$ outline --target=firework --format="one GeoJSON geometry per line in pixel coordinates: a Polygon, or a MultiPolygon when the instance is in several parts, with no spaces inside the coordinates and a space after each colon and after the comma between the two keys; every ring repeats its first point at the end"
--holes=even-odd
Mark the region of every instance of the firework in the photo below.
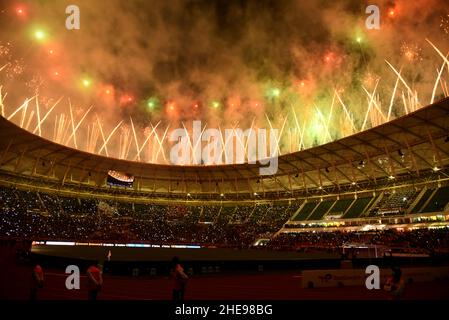
{"type": "Polygon", "coordinates": [[[119,150],[119,159],[127,159],[132,141],[130,138],[131,132],[130,127],[127,123],[121,127],[120,137],[119,150]]]}
{"type": "Polygon", "coordinates": [[[334,92],[339,101],[350,124],[352,130],[350,134],[357,132],[357,130],[355,126],[354,121],[347,107],[342,100],[336,89],[334,92]]]}
{"type": "Polygon", "coordinates": [[[4,44],[3,45],[0,41],[0,57],[6,58],[10,56],[11,46],[12,45],[8,42],[4,44]]]}
{"type": "MultiPolygon", "coordinates": [[[[314,111],[310,115],[300,111],[304,110],[304,104],[293,99],[288,101],[291,110],[276,113],[276,118],[270,117],[269,113],[261,112],[264,117],[252,117],[250,128],[259,127],[264,124],[274,130],[274,119],[278,119],[280,133],[275,142],[278,154],[302,150],[313,145],[318,132],[321,133],[319,142],[331,141],[334,137],[359,132],[391,120],[393,116],[409,113],[421,107],[419,97],[415,87],[407,82],[400,68],[396,68],[386,60],[386,70],[392,71],[396,76],[394,84],[380,83],[380,76],[369,69],[363,74],[361,91],[366,97],[365,108],[359,117],[351,103],[350,91],[344,86],[337,83],[328,102],[310,103],[314,111]],[[380,93],[388,92],[388,97],[382,97],[380,93]],[[384,90],[390,84],[392,89],[384,90]]],[[[120,121],[111,131],[111,124],[101,123],[97,115],[91,115],[92,106],[87,109],[81,106],[73,107],[70,101],[59,105],[56,116],[49,117],[60,101],[46,95],[37,95],[28,99],[15,110],[8,110],[5,88],[0,86],[0,103],[2,115],[15,122],[23,128],[31,131],[36,134],[52,139],[56,142],[91,152],[117,158],[158,163],[167,163],[168,130],[175,121],[168,125],[161,125],[161,120],[146,123],[146,128],[141,129],[134,124],[135,117],[120,121]],[[85,134],[85,140],[78,136],[82,130],[85,134]],[[98,139],[101,143],[98,149],[98,139]]],[[[447,83],[444,71],[448,63],[447,57],[432,42],[428,41],[443,61],[435,72],[436,78],[430,98],[431,104],[441,92],[447,96],[447,83]]],[[[198,106],[211,106],[211,111],[234,106],[263,109],[264,101],[259,98],[255,100],[248,98],[246,103],[242,98],[222,105],[217,99],[204,103],[200,100],[194,100],[198,106]]],[[[415,62],[422,60],[421,48],[413,43],[404,42],[401,47],[401,54],[406,61],[415,62]]],[[[269,87],[266,95],[275,107],[286,102],[282,99],[288,95],[289,87],[269,87]]],[[[88,87],[102,95],[106,94],[115,100],[114,88],[109,85],[92,83],[89,77],[88,87]]],[[[150,97],[142,101],[144,108],[156,113],[162,103],[158,98],[150,97]]],[[[11,72],[12,65],[16,64],[15,74],[21,74],[25,69],[24,63],[20,59],[14,60],[8,58],[13,63],[6,64],[3,73],[11,72]]],[[[184,108],[179,101],[170,100],[164,105],[167,113],[176,114],[184,108]]],[[[37,93],[45,80],[39,75],[34,75],[26,85],[37,93]]],[[[193,156],[201,146],[198,142],[193,146],[191,136],[184,123],[180,121],[186,132],[193,156]]],[[[297,80],[293,89],[308,87],[308,80],[297,80]]],[[[243,141],[238,137],[237,143],[241,144],[245,151],[245,157],[248,157],[248,140],[243,141]]],[[[139,103],[137,97],[127,92],[125,102],[139,103]]],[[[0,45],[0,55],[10,55],[9,45],[0,45]]],[[[221,143],[225,146],[235,141],[226,141],[221,133],[221,143]]],[[[236,132],[239,123],[235,122],[232,129],[236,132]]],[[[185,104],[192,110],[192,103],[185,104]]],[[[120,95],[116,100],[120,106],[120,95]]],[[[206,130],[207,124],[202,129],[202,133],[206,130]]],[[[222,157],[230,156],[222,152],[222,157]]]]}
{"type": "Polygon", "coordinates": [[[1,116],[4,117],[5,117],[5,109],[4,102],[6,95],[3,95],[2,90],[2,88],[4,87],[0,86],[0,104],[1,116]]]}
{"type": "MultiPolygon", "coordinates": [[[[62,99],[62,96],[60,99],[56,101],[53,105],[47,112],[45,115],[40,121],[38,120],[37,124],[33,132],[33,134],[37,134],[36,133],[39,129],[39,136],[42,136],[41,131],[42,133],[42,125],[47,118],[56,107],[62,99]]],[[[39,105],[37,104],[36,106],[39,111],[39,105]]],[[[39,120],[39,117],[38,118],[39,120]]]]}
{"type": "Polygon", "coordinates": [[[36,94],[38,93],[40,88],[44,82],[43,78],[40,76],[38,75],[34,75],[27,83],[26,81],[26,86],[36,94]]]}
{"type": "Polygon", "coordinates": [[[362,81],[365,87],[371,88],[375,86],[378,82],[380,79],[380,77],[372,72],[369,71],[365,73],[365,76],[364,76],[362,81]]]}
{"type": "Polygon", "coordinates": [[[81,119],[76,126],[75,128],[74,126],[72,133],[65,143],[67,146],[72,138],[76,146],[76,133],[78,129],[85,119],[86,117],[93,107],[92,105],[85,113],[81,119]]]}
{"type": "MultiPolygon", "coordinates": [[[[102,137],[103,145],[105,149],[106,156],[109,157],[108,151],[107,148],[107,142],[104,135],[103,128],[103,127],[98,117],[98,115],[94,115],[96,116],[97,123],[102,137]]],[[[101,150],[98,152],[100,155],[101,150]]]]}
{"type": "Polygon", "coordinates": [[[432,96],[430,102],[431,105],[434,101],[435,96],[438,85],[440,82],[442,73],[445,67],[446,63],[446,61],[444,61],[440,69],[438,70],[437,71],[437,78],[435,82],[434,87],[432,91],[432,96]]]}
{"type": "Polygon", "coordinates": [[[42,95],[40,95],[39,98],[39,102],[44,108],[48,110],[51,106],[53,106],[56,100],[54,98],[42,95]]]}
{"type": "Polygon", "coordinates": [[[86,151],[93,153],[95,152],[95,147],[97,144],[98,139],[100,134],[98,126],[94,121],[93,123],[88,125],[87,140],[87,144],[86,151]]]}
{"type": "Polygon", "coordinates": [[[448,14],[441,16],[440,21],[440,27],[442,31],[446,34],[449,34],[449,12],[448,14]]]}
{"type": "Polygon", "coordinates": [[[401,46],[401,54],[407,61],[412,62],[418,62],[423,60],[422,55],[422,49],[415,43],[411,43],[403,42],[401,46]]]}
{"type": "Polygon", "coordinates": [[[368,116],[371,112],[372,108],[372,103],[373,105],[375,95],[379,81],[377,81],[374,90],[372,94],[371,94],[362,86],[363,89],[368,96],[369,97],[369,101],[367,110],[365,116],[364,121],[362,125],[361,131],[363,131],[364,130],[367,123],[368,117],[368,116]]]}
{"type": "Polygon", "coordinates": [[[168,162],[166,158],[164,150],[165,150],[163,146],[163,142],[165,141],[168,131],[170,127],[171,126],[167,126],[161,140],[159,138],[157,133],[156,136],[159,146],[158,150],[156,154],[156,159],[157,159],[159,154],[162,153],[163,159],[165,163],[169,163],[168,162]]]}
{"type": "Polygon", "coordinates": [[[140,154],[139,150],[140,150],[138,142],[137,135],[135,129],[134,123],[132,119],[132,117],[130,117],[130,119],[133,135],[136,148],[137,153],[137,160],[140,161],[140,154]]]}
{"type": "Polygon", "coordinates": [[[12,79],[20,75],[24,72],[24,66],[23,61],[19,60],[15,60],[7,64],[6,73],[7,78],[12,79]]]}
{"type": "Polygon", "coordinates": [[[98,154],[101,154],[101,151],[103,151],[103,149],[107,148],[109,141],[120,126],[122,125],[123,121],[123,120],[119,122],[111,132],[108,137],[103,143],[103,144],[98,152],[98,154]]]}
{"type": "Polygon", "coordinates": [[[148,127],[147,126],[144,130],[144,136],[146,136],[146,138],[144,142],[141,146],[140,149],[137,150],[137,153],[134,159],[133,159],[134,161],[138,159],[139,158],[140,160],[140,155],[142,151],[151,138],[155,132],[155,131],[161,122],[159,121],[156,125],[156,126],[151,129],[148,127]]]}

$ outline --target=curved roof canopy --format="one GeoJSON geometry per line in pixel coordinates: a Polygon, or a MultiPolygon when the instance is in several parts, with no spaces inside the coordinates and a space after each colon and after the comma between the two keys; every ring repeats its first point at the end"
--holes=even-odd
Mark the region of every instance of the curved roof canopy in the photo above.
{"type": "Polygon", "coordinates": [[[165,197],[184,197],[188,194],[193,197],[208,199],[221,197],[242,199],[271,197],[286,198],[306,193],[321,192],[337,193],[367,189],[376,189],[380,184],[396,182],[404,178],[419,177],[432,170],[436,172],[449,167],[449,99],[444,99],[400,118],[351,136],[319,146],[293,153],[279,156],[277,173],[269,177],[259,175],[260,164],[246,164],[207,166],[180,166],[152,164],[115,159],[76,150],[47,140],[31,133],[0,117],[0,169],[3,174],[19,176],[23,175],[61,185],[75,183],[82,186],[89,186],[97,188],[106,187],[106,179],[109,169],[134,175],[135,179],[132,192],[155,194],[165,197]]]}

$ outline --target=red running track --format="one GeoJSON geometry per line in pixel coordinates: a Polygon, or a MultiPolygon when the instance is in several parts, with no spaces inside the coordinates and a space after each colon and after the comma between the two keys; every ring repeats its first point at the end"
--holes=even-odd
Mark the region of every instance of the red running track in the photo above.
{"type": "MultiPolygon", "coordinates": [[[[189,280],[185,300],[317,300],[378,300],[389,299],[388,293],[382,290],[368,290],[362,287],[325,288],[301,289],[301,279],[300,275],[276,273],[277,274],[229,275],[195,276],[189,280]]],[[[103,289],[99,296],[99,300],[166,300],[171,298],[172,281],[168,278],[159,277],[155,278],[141,277],[137,278],[105,275],[103,289]]],[[[39,299],[46,300],[69,300],[76,299],[83,300],[87,299],[86,282],[86,276],[81,276],[81,290],[66,290],[65,285],[66,275],[61,271],[47,271],[45,275],[45,286],[39,294],[39,299]]],[[[2,289],[0,298],[7,299],[27,299],[29,291],[30,269],[22,267],[17,267],[13,270],[8,270],[8,277],[3,277],[1,285],[2,289]]],[[[449,286],[447,282],[412,283],[406,287],[404,299],[449,299],[449,286]]]]}
{"type": "MultiPolygon", "coordinates": [[[[280,273],[230,274],[219,274],[204,276],[193,276],[189,281],[185,296],[186,300],[370,300],[389,299],[388,293],[382,290],[368,290],[364,287],[323,288],[305,289],[300,288],[302,279],[299,273],[280,273]]],[[[111,276],[105,274],[103,290],[99,295],[99,300],[167,300],[171,298],[172,280],[167,277],[136,277],[111,276]]],[[[0,299],[28,299],[31,281],[31,267],[18,264],[14,257],[14,250],[2,247],[0,251],[0,299]]],[[[81,276],[81,290],[68,290],[65,286],[66,275],[60,270],[44,270],[45,276],[45,287],[39,292],[39,299],[46,300],[60,300],[87,299],[86,282],[86,276],[81,276]]],[[[449,286],[447,282],[430,282],[426,283],[415,283],[407,286],[405,292],[404,299],[449,299],[449,286]]]]}

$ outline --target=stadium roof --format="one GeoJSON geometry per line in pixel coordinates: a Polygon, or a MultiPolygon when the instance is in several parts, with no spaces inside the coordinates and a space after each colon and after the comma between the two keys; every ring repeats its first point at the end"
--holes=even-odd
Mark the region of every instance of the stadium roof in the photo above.
{"type": "Polygon", "coordinates": [[[449,98],[439,101],[407,115],[357,134],[319,146],[279,157],[277,174],[270,176],[259,176],[259,164],[244,164],[209,166],[179,166],[143,163],[116,159],[77,150],[52,142],[31,133],[0,117],[0,170],[7,175],[34,177],[41,181],[47,181],[62,185],[75,183],[82,186],[105,187],[108,170],[114,170],[135,175],[134,191],[160,195],[170,197],[184,197],[188,194],[203,198],[236,197],[240,199],[272,197],[288,198],[298,194],[321,192],[335,193],[368,189],[376,189],[376,186],[422,176],[429,172],[436,172],[449,167],[449,98]]]}

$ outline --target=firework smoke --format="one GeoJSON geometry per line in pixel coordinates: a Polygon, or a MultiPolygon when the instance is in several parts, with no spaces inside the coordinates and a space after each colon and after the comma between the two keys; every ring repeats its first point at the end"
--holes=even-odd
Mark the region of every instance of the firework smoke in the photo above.
{"type": "MultiPolygon", "coordinates": [[[[219,0],[127,1],[77,1],[81,14],[81,30],[69,31],[64,26],[66,1],[56,0],[51,2],[22,1],[23,11],[18,17],[14,1],[2,1],[0,27],[0,66],[6,65],[0,74],[0,82],[8,96],[4,103],[9,115],[29,97],[37,95],[41,120],[48,111],[52,110],[39,128],[44,136],[64,143],[72,133],[63,126],[71,124],[68,97],[71,101],[74,122],[78,123],[92,106],[91,111],[76,132],[78,148],[112,156],[149,161],[163,161],[164,155],[160,150],[167,127],[176,128],[200,119],[210,127],[219,128],[284,128],[279,145],[281,152],[295,151],[341,137],[392,119],[446,95],[447,72],[440,72],[443,60],[424,39],[429,38],[445,55],[448,51],[449,5],[444,1],[433,0],[401,1],[379,1],[381,16],[381,30],[366,30],[365,2],[356,1],[328,2],[318,1],[223,1],[219,0]],[[53,110],[54,103],[62,98],[61,103],[53,110]],[[441,79],[435,83],[436,69],[441,79]]],[[[19,113],[11,120],[33,129],[37,126],[38,115],[32,100],[24,119],[19,113]]],[[[67,143],[74,146],[74,138],[67,143]]]]}

